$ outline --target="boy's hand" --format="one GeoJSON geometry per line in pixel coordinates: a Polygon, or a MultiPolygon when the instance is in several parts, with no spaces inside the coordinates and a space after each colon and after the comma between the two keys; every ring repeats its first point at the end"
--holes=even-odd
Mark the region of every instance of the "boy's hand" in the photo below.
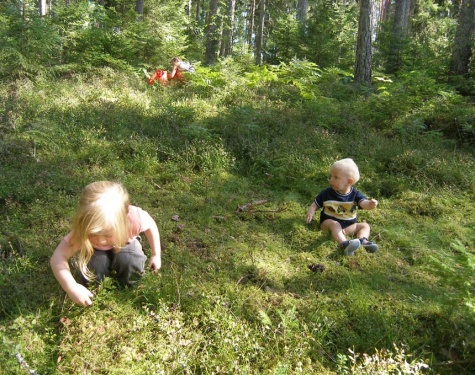
{"type": "Polygon", "coordinates": [[[361,207],[367,210],[370,210],[376,208],[378,205],[378,201],[375,199],[372,199],[364,201],[364,208],[363,206],[361,207]]]}
{"type": "Polygon", "coordinates": [[[309,208],[307,214],[307,218],[306,220],[309,225],[312,221],[315,214],[316,208],[317,208],[314,202],[309,208]]]}

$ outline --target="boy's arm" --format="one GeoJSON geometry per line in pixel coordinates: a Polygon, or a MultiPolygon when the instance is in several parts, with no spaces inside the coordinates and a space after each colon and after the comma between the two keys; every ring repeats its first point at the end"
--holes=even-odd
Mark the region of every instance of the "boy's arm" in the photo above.
{"type": "Polygon", "coordinates": [[[78,251],[72,247],[63,239],[54,252],[50,260],[50,264],[55,277],[63,289],[68,295],[73,302],[83,306],[87,306],[92,304],[91,298],[93,295],[86,287],[76,282],[70,270],[68,260],[78,251]]]}
{"type": "Polygon", "coordinates": [[[313,202],[309,208],[307,214],[307,223],[311,223],[311,221],[312,221],[316,211],[318,207],[317,206],[315,202],[313,202]]]}
{"type": "Polygon", "coordinates": [[[360,207],[363,209],[367,210],[371,210],[377,207],[378,205],[378,201],[374,199],[369,199],[371,200],[365,199],[360,202],[360,207]]]}
{"type": "Polygon", "coordinates": [[[149,265],[152,270],[159,270],[161,267],[161,246],[160,237],[159,233],[158,228],[154,220],[150,221],[150,228],[143,232],[144,233],[148,241],[151,248],[151,254],[149,262],[149,265]]]}

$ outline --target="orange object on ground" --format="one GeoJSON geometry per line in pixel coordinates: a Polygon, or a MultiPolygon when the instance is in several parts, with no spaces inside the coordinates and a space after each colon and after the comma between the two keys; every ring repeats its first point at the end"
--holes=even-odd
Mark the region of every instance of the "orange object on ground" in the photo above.
{"type": "Polygon", "coordinates": [[[166,70],[157,69],[148,81],[149,85],[153,85],[155,81],[157,81],[162,84],[162,85],[167,86],[169,81],[173,81],[173,85],[177,80],[181,83],[185,83],[185,78],[181,72],[177,70],[175,74],[172,78],[170,75],[166,70]]]}

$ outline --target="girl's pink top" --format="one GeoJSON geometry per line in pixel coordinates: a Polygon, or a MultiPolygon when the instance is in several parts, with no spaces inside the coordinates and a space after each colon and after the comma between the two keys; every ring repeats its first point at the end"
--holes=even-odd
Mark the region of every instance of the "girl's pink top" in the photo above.
{"type": "MultiPolygon", "coordinates": [[[[132,242],[139,234],[146,231],[151,228],[154,223],[153,218],[145,211],[139,207],[130,205],[127,216],[129,227],[129,234],[128,243],[132,242]]],[[[72,234],[71,232],[63,238],[68,244],[71,238],[72,234]]],[[[100,250],[110,250],[109,246],[108,248],[95,247],[95,249],[100,250]]]]}

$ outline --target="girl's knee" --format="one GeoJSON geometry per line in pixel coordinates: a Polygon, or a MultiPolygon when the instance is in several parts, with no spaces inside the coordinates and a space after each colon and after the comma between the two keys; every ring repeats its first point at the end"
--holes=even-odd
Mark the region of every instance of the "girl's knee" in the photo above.
{"type": "Polygon", "coordinates": [[[116,254],[111,268],[117,272],[118,278],[122,279],[127,279],[134,273],[143,273],[145,268],[146,257],[144,253],[141,245],[139,241],[135,240],[122,249],[116,254]]]}
{"type": "Polygon", "coordinates": [[[128,268],[134,271],[143,271],[145,262],[146,261],[146,257],[143,251],[139,252],[133,252],[121,251],[117,253],[112,266],[115,269],[126,269],[128,268]]]}

